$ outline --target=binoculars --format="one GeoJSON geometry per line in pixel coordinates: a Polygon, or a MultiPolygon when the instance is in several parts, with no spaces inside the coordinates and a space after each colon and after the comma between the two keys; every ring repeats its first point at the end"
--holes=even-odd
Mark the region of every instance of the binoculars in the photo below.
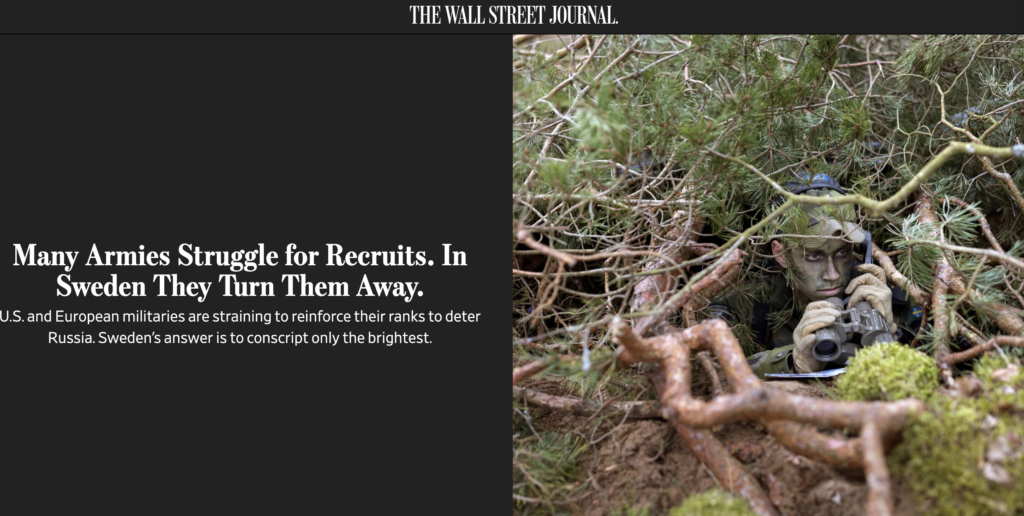
{"type": "Polygon", "coordinates": [[[848,359],[854,355],[861,347],[868,346],[877,342],[888,342],[896,340],[889,330],[888,324],[882,314],[865,301],[860,301],[849,309],[844,310],[842,299],[832,297],[826,300],[840,310],[840,318],[831,326],[815,331],[816,342],[812,350],[813,357],[822,362],[845,366],[848,359]],[[854,334],[861,336],[855,340],[854,334]]]}

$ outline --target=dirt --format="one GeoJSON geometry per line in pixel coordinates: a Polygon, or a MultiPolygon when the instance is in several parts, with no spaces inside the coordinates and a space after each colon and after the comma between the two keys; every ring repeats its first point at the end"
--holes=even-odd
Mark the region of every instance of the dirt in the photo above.
{"type": "MultiPolygon", "coordinates": [[[[645,507],[649,508],[651,515],[664,514],[690,496],[717,487],[718,483],[686,447],[668,423],[661,420],[615,421],[598,424],[586,418],[537,409],[533,423],[537,430],[572,431],[588,437],[593,444],[581,461],[585,481],[590,483],[589,494],[574,505],[564,507],[570,514],[599,515],[637,513],[645,507]]],[[[713,429],[713,433],[759,482],[781,513],[790,516],[862,515],[867,499],[867,490],[861,473],[837,470],[822,463],[796,455],[780,445],[757,422],[743,422],[713,429]]],[[[794,382],[775,382],[774,386],[790,392],[826,398],[827,393],[811,385],[794,382]]],[[[897,515],[917,514],[911,495],[898,486],[894,486],[897,515]]]]}

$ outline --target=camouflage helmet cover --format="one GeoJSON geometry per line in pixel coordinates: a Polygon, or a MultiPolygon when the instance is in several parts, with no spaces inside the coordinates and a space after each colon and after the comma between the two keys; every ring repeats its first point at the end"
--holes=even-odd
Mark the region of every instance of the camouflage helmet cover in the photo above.
{"type": "MultiPolygon", "coordinates": [[[[857,244],[864,242],[866,238],[865,232],[856,221],[856,212],[852,205],[817,205],[804,203],[797,209],[792,209],[785,215],[776,232],[779,239],[791,245],[812,248],[820,248],[826,243],[827,239],[838,238],[857,244]]],[[[810,196],[832,196],[841,195],[838,191],[827,188],[813,188],[799,193],[810,196]]]]}

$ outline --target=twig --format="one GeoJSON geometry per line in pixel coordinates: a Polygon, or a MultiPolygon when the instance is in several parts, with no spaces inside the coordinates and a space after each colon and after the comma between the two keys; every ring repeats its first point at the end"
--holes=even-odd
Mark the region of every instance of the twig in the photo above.
{"type": "Polygon", "coordinates": [[[556,259],[567,265],[572,266],[576,264],[576,260],[573,256],[545,245],[541,244],[535,240],[527,229],[520,223],[518,223],[517,238],[519,241],[530,247],[556,259]]]}
{"type": "Polygon", "coordinates": [[[517,46],[537,37],[537,34],[518,34],[513,36],[513,46],[517,46]]]}
{"type": "Polygon", "coordinates": [[[927,240],[910,240],[905,242],[910,247],[920,245],[930,245],[944,250],[991,258],[1004,264],[1012,266],[1024,272],[1024,261],[1010,256],[1005,253],[990,249],[982,249],[953,245],[941,241],[927,240]]]}
{"type": "Polygon", "coordinates": [[[956,364],[970,360],[979,356],[999,346],[1007,346],[1024,347],[1024,338],[1011,336],[996,336],[982,344],[961,352],[953,353],[949,356],[949,363],[956,364]]]}
{"type": "Polygon", "coordinates": [[[624,416],[630,419],[662,419],[660,403],[651,401],[621,402],[603,404],[597,401],[591,400],[576,399],[552,395],[519,387],[513,386],[512,392],[515,399],[523,399],[531,405],[582,416],[591,416],[600,413],[616,416],[624,416]]]}
{"type": "MultiPolygon", "coordinates": [[[[663,267],[669,262],[685,262],[693,249],[691,245],[697,238],[704,226],[704,220],[696,216],[692,209],[688,211],[678,211],[674,213],[671,221],[672,225],[666,237],[671,242],[662,248],[662,252],[670,256],[661,260],[648,263],[644,268],[646,272],[652,272],[663,267]]],[[[629,306],[633,312],[644,310],[656,304],[661,298],[663,293],[668,291],[676,284],[676,279],[681,272],[680,268],[674,268],[666,272],[645,277],[636,284],[629,306]]]]}
{"type": "Polygon", "coordinates": [[[538,360],[526,365],[514,369],[512,382],[513,386],[553,365],[553,362],[546,360],[538,360]]]}
{"type": "MultiPolygon", "coordinates": [[[[549,136],[546,138],[539,155],[540,159],[546,156],[556,136],[561,128],[565,123],[565,118],[563,118],[558,121],[556,126],[549,136]]],[[[533,179],[537,176],[537,169],[531,169],[531,171],[520,187],[519,192],[524,193],[528,192],[533,179]]],[[[513,194],[513,201],[519,200],[520,196],[513,194]]],[[[522,137],[525,138],[527,134],[522,137]]]]}
{"type": "Polygon", "coordinates": [[[845,68],[863,66],[873,65],[890,64],[894,63],[891,61],[880,61],[877,60],[873,61],[869,61],[854,63],[838,64],[833,68],[845,68]]]}
{"type": "Polygon", "coordinates": [[[790,450],[803,456],[816,458],[830,465],[848,468],[864,468],[860,439],[849,440],[825,436],[811,426],[784,420],[762,422],[777,441],[790,450]]]}
{"type": "MultiPolygon", "coordinates": [[[[1011,194],[1021,211],[1024,211],[1024,198],[1009,174],[1001,173],[994,168],[989,158],[994,157],[1009,158],[1014,156],[1024,159],[1024,147],[1015,145],[1012,149],[1012,155],[994,156],[983,152],[979,154],[981,162],[986,173],[1003,183],[1011,194]]],[[[982,140],[976,137],[969,131],[951,123],[946,119],[945,100],[945,94],[952,89],[952,83],[949,89],[944,93],[937,83],[935,84],[940,96],[940,122],[953,131],[965,135],[974,143],[965,145],[970,148],[968,154],[974,154],[975,147],[981,147],[982,140]]],[[[966,66],[954,80],[953,85],[966,70],[966,66]]],[[[1001,121],[995,124],[991,129],[999,125],[1001,121]]],[[[990,131],[985,131],[986,136],[990,131]]],[[[973,61],[974,55],[970,60],[973,61]]]]}
{"type": "Polygon", "coordinates": [[[514,386],[523,381],[552,366],[558,363],[570,363],[575,362],[573,358],[566,356],[558,356],[549,358],[541,359],[520,367],[515,368],[513,371],[512,385],[514,386]]]}
{"type": "Polygon", "coordinates": [[[543,334],[525,338],[513,341],[513,346],[526,345],[545,341],[558,336],[575,333],[586,330],[592,330],[606,326],[611,318],[605,318],[591,323],[570,326],[562,328],[543,334]]]}
{"type": "Polygon", "coordinates": [[[723,394],[722,386],[712,360],[707,352],[703,351],[697,354],[697,356],[705,372],[709,378],[712,386],[712,396],[717,397],[723,394]]]}
{"type": "MultiPolygon", "coordinates": [[[[546,66],[565,57],[569,53],[570,49],[577,50],[585,46],[589,39],[589,35],[584,35],[571,44],[564,46],[543,62],[540,66],[546,66]]],[[[525,36],[532,37],[535,35],[520,35],[513,38],[513,46],[520,44],[516,41],[516,37],[521,38],[525,36]]],[[[520,67],[524,64],[524,63],[519,62],[520,67]]],[[[514,66],[514,68],[518,68],[518,66],[514,66]]]]}
{"type": "Polygon", "coordinates": [[[916,285],[898,271],[889,256],[885,253],[876,245],[872,241],[872,255],[876,261],[883,269],[891,280],[910,295],[919,306],[927,306],[928,304],[925,293],[916,285]]]}
{"type": "Polygon", "coordinates": [[[673,421],[673,426],[696,458],[711,471],[713,476],[723,488],[743,498],[754,512],[760,516],[778,516],[778,512],[758,482],[749,475],[743,467],[709,431],[692,428],[678,421],[673,421]]]}

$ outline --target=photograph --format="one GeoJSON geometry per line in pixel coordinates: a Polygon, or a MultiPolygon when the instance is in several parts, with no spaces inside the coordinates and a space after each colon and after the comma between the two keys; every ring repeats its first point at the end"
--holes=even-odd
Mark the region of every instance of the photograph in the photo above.
{"type": "Polygon", "coordinates": [[[1024,187],[1024,36],[1017,34],[513,34],[513,197],[512,220],[513,515],[1024,515],[1024,187]]]}

